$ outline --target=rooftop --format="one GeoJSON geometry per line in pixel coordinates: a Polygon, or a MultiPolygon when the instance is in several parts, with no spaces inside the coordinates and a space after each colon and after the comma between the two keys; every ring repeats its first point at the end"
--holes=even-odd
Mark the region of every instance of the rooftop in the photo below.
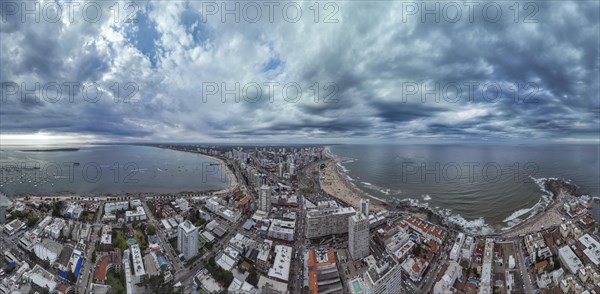
{"type": "Polygon", "coordinates": [[[141,251],[139,247],[140,246],[136,244],[131,246],[131,252],[133,263],[133,267],[134,275],[139,276],[144,275],[145,273],[141,251]]]}
{"type": "Polygon", "coordinates": [[[307,218],[311,218],[320,217],[331,215],[340,215],[349,214],[347,215],[353,214],[357,211],[352,207],[340,207],[336,205],[335,206],[331,205],[327,206],[323,205],[319,205],[318,209],[315,209],[307,211],[307,218]]]}
{"type": "Polygon", "coordinates": [[[269,269],[268,276],[284,281],[288,281],[289,275],[290,266],[292,255],[292,247],[281,245],[276,245],[275,250],[276,256],[273,261],[273,266],[269,269]]]}
{"type": "Polygon", "coordinates": [[[371,282],[371,284],[376,284],[380,280],[387,274],[393,270],[397,264],[391,257],[386,257],[376,261],[376,263],[367,270],[367,275],[371,282]]]}
{"type": "Polygon", "coordinates": [[[179,227],[183,229],[185,233],[191,233],[195,230],[198,229],[188,220],[185,221],[179,224],[179,227]]]}
{"type": "Polygon", "coordinates": [[[405,221],[410,225],[412,225],[416,227],[423,233],[425,233],[440,239],[442,239],[445,237],[446,233],[444,230],[439,227],[422,220],[416,217],[410,216],[405,219],[405,221]]]}

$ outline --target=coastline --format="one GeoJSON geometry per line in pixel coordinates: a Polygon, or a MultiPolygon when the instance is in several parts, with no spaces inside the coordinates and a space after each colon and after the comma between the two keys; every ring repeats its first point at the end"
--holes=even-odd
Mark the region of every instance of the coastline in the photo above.
{"type": "MultiPolygon", "coordinates": [[[[322,189],[330,195],[348,203],[355,207],[359,207],[360,199],[370,199],[372,210],[377,211],[384,210],[387,203],[361,190],[357,187],[351,184],[339,170],[337,165],[344,159],[332,154],[328,146],[323,149],[323,155],[327,157],[326,166],[322,171],[320,181],[322,189]]],[[[563,201],[571,192],[562,188],[549,193],[552,198],[551,203],[542,211],[521,222],[510,228],[504,230],[498,229],[492,229],[494,231],[483,235],[493,236],[514,237],[523,234],[535,233],[542,230],[551,228],[561,224],[563,217],[558,211],[563,201]]],[[[409,206],[418,210],[427,219],[428,212],[432,214],[437,215],[437,213],[429,208],[409,205],[409,206]]],[[[460,226],[459,230],[468,234],[472,234],[460,226]]],[[[555,181],[558,179],[549,179],[544,181],[544,185],[551,180],[555,181]]],[[[446,217],[438,215],[443,219],[446,217]]]]}
{"type": "Polygon", "coordinates": [[[535,215],[529,219],[499,234],[503,236],[512,237],[517,236],[521,234],[525,234],[537,232],[561,224],[563,216],[556,211],[559,209],[562,202],[559,200],[565,197],[565,192],[561,191],[560,193],[550,206],[549,206],[542,212],[535,215]]]}
{"type": "Polygon", "coordinates": [[[227,177],[229,182],[228,187],[217,191],[213,192],[213,194],[224,194],[231,193],[237,189],[239,185],[238,180],[234,172],[229,167],[226,161],[223,159],[219,157],[214,157],[202,154],[202,155],[213,159],[219,162],[219,167],[220,165],[223,170],[223,166],[226,173],[227,173],[227,177]]]}
{"type": "Polygon", "coordinates": [[[166,148],[165,149],[176,151],[187,152],[203,156],[218,162],[221,172],[225,171],[227,174],[228,182],[229,182],[227,187],[222,189],[211,192],[214,195],[226,194],[231,193],[237,189],[239,185],[237,177],[235,175],[234,171],[230,169],[225,159],[197,152],[191,151],[181,150],[166,148]]]}
{"type": "Polygon", "coordinates": [[[380,211],[385,210],[386,202],[383,201],[361,190],[357,187],[352,185],[338,170],[337,165],[342,159],[332,154],[328,146],[323,149],[323,154],[327,159],[325,163],[325,168],[321,170],[321,177],[319,178],[320,186],[324,191],[332,196],[350,204],[356,208],[360,208],[360,199],[366,199],[370,200],[370,211],[380,211]]]}
{"type": "Polygon", "coordinates": [[[157,148],[192,153],[206,157],[216,162],[221,170],[221,172],[226,172],[228,181],[227,187],[219,190],[211,189],[197,190],[173,192],[158,193],[152,192],[137,192],[89,193],[81,194],[71,191],[58,191],[48,194],[43,194],[19,193],[10,196],[16,199],[29,197],[30,198],[36,198],[40,199],[49,198],[67,198],[75,196],[80,197],[115,197],[137,195],[150,195],[154,196],[183,194],[204,193],[212,195],[219,195],[231,193],[239,187],[239,182],[233,170],[228,165],[225,159],[196,152],[181,150],[167,148],[155,146],[157,148]]]}
{"type": "Polygon", "coordinates": [[[563,200],[569,196],[573,196],[577,197],[576,189],[571,183],[553,178],[548,179],[544,179],[543,190],[546,191],[550,190],[550,194],[552,197],[551,204],[546,207],[543,212],[541,212],[509,229],[500,233],[503,236],[516,236],[518,235],[532,233],[553,227],[563,223],[563,216],[558,211],[563,203],[563,200]],[[559,186],[557,187],[557,182],[559,186]]]}

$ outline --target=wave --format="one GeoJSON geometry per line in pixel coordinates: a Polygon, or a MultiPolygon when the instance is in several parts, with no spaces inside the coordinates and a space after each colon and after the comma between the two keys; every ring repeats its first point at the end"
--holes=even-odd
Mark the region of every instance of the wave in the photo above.
{"type": "Polygon", "coordinates": [[[512,221],[520,217],[521,216],[526,214],[530,212],[533,208],[532,206],[532,208],[528,208],[520,209],[514,212],[508,217],[503,220],[503,222],[507,223],[512,221]]]}
{"type": "Polygon", "coordinates": [[[445,219],[446,221],[457,225],[461,227],[466,232],[474,234],[485,235],[493,234],[495,230],[486,223],[483,217],[477,219],[471,220],[467,220],[463,218],[460,214],[449,214],[445,219]]]}
{"type": "Polygon", "coordinates": [[[533,218],[539,214],[544,212],[547,207],[551,206],[553,202],[552,193],[545,188],[545,183],[550,180],[559,180],[556,178],[535,178],[529,175],[529,178],[533,180],[533,182],[537,184],[539,188],[543,193],[539,201],[534,205],[530,208],[526,208],[515,211],[508,217],[503,221],[507,226],[501,229],[501,231],[506,231],[528,220],[533,218]],[[528,214],[530,214],[526,217],[522,218],[522,216],[528,214]]]}
{"type": "Polygon", "coordinates": [[[432,199],[430,195],[426,194],[427,195],[422,195],[423,200],[426,201],[430,201],[432,199]]]}
{"type": "Polygon", "coordinates": [[[361,182],[362,186],[367,189],[378,192],[387,196],[392,195],[397,195],[402,193],[402,191],[400,190],[394,190],[389,188],[383,187],[367,182],[362,181],[364,182],[361,182]]]}
{"type": "Polygon", "coordinates": [[[485,235],[492,234],[495,230],[490,226],[486,223],[483,217],[477,218],[479,219],[468,220],[464,218],[459,214],[453,214],[450,209],[442,209],[438,207],[433,208],[429,207],[429,203],[425,202],[421,202],[420,200],[411,198],[407,198],[400,201],[400,202],[404,202],[413,207],[421,208],[432,212],[442,218],[444,223],[455,225],[461,228],[464,232],[472,234],[485,235]]]}
{"type": "Polygon", "coordinates": [[[336,165],[341,172],[346,174],[347,173],[351,170],[348,169],[344,166],[343,166],[341,162],[337,162],[339,163],[336,163],[336,165]]]}

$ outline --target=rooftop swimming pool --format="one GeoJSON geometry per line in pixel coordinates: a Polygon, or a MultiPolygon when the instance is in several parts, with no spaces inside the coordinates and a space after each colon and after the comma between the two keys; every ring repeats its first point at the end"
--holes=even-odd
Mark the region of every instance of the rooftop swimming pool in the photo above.
{"type": "Polygon", "coordinates": [[[359,293],[361,290],[362,292],[362,290],[358,281],[359,280],[354,280],[352,283],[355,293],[359,293]]]}

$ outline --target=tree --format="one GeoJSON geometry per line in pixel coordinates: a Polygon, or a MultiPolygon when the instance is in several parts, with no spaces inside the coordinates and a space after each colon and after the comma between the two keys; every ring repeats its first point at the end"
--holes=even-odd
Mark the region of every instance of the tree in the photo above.
{"type": "Polygon", "coordinates": [[[49,287],[47,286],[43,286],[45,287],[41,289],[42,292],[40,293],[45,294],[49,294],[50,292],[49,287]]]}
{"type": "Polygon", "coordinates": [[[92,263],[95,263],[96,261],[97,255],[96,251],[93,251],[91,258],[92,263]]]}
{"type": "Polygon", "coordinates": [[[58,201],[53,203],[52,216],[55,217],[60,217],[61,215],[62,201],[58,201]]]}
{"type": "Polygon", "coordinates": [[[555,254],[554,256],[553,254],[552,259],[554,263],[554,269],[556,270],[561,268],[561,265],[560,260],[555,254]]]}
{"type": "Polygon", "coordinates": [[[148,225],[146,228],[146,231],[147,235],[155,235],[156,233],[156,227],[152,225],[148,225]]]}
{"type": "Polygon", "coordinates": [[[250,284],[256,287],[258,283],[259,279],[259,278],[254,267],[251,267],[249,271],[249,275],[247,281],[250,284]]]}
{"type": "Polygon", "coordinates": [[[73,272],[69,271],[67,273],[67,280],[71,283],[75,283],[77,279],[77,277],[73,272]]]}
{"type": "Polygon", "coordinates": [[[30,216],[27,217],[27,226],[30,227],[34,227],[38,220],[38,218],[30,215],[30,216]]]}
{"type": "Polygon", "coordinates": [[[161,290],[161,286],[164,280],[164,273],[161,271],[159,275],[151,276],[147,279],[145,284],[150,287],[151,292],[154,293],[160,293],[162,289],[161,290]]]}
{"type": "Polygon", "coordinates": [[[422,245],[418,244],[414,247],[413,251],[413,255],[418,256],[421,254],[421,246],[422,245]]]}
{"type": "Polygon", "coordinates": [[[223,281],[225,286],[228,287],[231,283],[233,280],[233,275],[231,271],[224,271],[223,274],[223,281]]]}

